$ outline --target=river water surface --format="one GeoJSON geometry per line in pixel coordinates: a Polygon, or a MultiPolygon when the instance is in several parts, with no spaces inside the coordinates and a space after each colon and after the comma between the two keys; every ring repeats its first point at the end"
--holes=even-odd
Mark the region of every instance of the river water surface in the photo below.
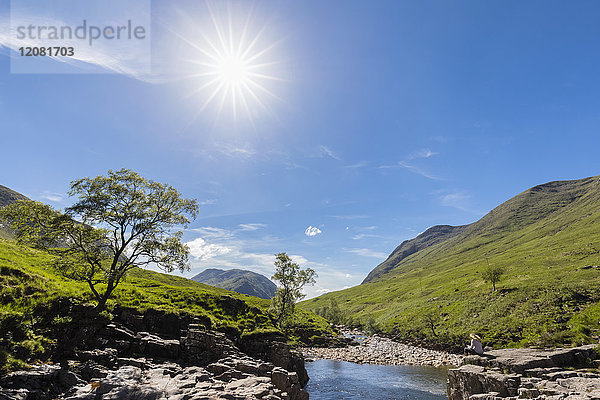
{"type": "Polygon", "coordinates": [[[441,368],[414,366],[371,365],[329,360],[317,360],[312,362],[307,362],[306,367],[310,380],[306,387],[311,399],[322,400],[364,399],[377,400],[397,400],[401,399],[422,400],[446,400],[446,383],[447,369],[441,368]]]}

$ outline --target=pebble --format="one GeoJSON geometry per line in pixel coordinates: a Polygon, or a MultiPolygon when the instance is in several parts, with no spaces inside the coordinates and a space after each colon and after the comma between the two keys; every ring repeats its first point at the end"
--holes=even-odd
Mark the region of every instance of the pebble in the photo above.
{"type": "Polygon", "coordinates": [[[307,359],[328,359],[332,360],[353,362],[363,364],[402,365],[411,365],[432,366],[437,367],[445,365],[454,366],[458,366],[462,365],[464,357],[459,355],[417,347],[396,342],[390,339],[375,335],[366,339],[359,346],[351,346],[343,348],[302,348],[301,351],[307,359]]]}

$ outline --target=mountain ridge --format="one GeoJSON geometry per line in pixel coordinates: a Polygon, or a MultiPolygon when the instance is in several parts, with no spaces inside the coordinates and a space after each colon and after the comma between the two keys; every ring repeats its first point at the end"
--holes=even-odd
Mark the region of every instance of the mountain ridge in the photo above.
{"type": "Polygon", "coordinates": [[[277,286],[265,276],[251,271],[239,269],[222,270],[214,268],[210,268],[205,270],[191,278],[194,281],[249,295],[258,297],[264,299],[269,299],[273,297],[276,291],[277,286]]]}
{"type": "Polygon", "coordinates": [[[302,302],[299,307],[321,312],[335,302],[356,323],[375,322],[380,328],[410,340],[419,337],[430,342],[451,342],[474,331],[495,341],[494,345],[521,347],[535,345],[547,346],[589,343],[600,337],[600,330],[597,323],[600,318],[600,180],[598,176],[574,180],[553,181],[532,187],[500,204],[477,221],[460,227],[438,226],[430,228],[418,236],[400,244],[385,261],[373,269],[362,284],[302,302]],[[481,277],[488,265],[503,268],[504,273],[496,291],[481,277]]]}

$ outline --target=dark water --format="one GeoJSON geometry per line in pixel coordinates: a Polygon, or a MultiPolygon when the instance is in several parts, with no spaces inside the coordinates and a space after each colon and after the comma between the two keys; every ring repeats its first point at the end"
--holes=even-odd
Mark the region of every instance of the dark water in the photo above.
{"type": "Polygon", "coordinates": [[[420,400],[446,400],[446,382],[447,370],[442,368],[411,366],[366,365],[330,360],[317,360],[313,362],[307,362],[306,366],[310,379],[306,389],[309,393],[311,400],[350,399],[391,400],[403,399],[420,400]]]}

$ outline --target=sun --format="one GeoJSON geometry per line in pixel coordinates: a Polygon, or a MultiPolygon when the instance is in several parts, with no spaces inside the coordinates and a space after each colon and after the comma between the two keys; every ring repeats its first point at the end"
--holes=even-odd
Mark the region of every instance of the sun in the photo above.
{"type": "Polygon", "coordinates": [[[242,85],[246,83],[250,76],[249,74],[248,63],[244,60],[235,55],[231,55],[224,58],[217,64],[215,66],[220,78],[226,85],[233,86],[237,88],[241,87],[242,85]]]}
{"type": "Polygon", "coordinates": [[[229,7],[225,13],[216,11],[207,3],[210,19],[210,25],[199,30],[200,40],[185,39],[197,52],[196,56],[188,61],[197,66],[197,72],[190,75],[198,84],[193,93],[201,99],[200,113],[210,108],[215,109],[217,117],[229,109],[235,121],[243,114],[252,119],[262,111],[269,111],[269,103],[273,100],[282,101],[273,90],[274,83],[285,81],[275,73],[279,62],[275,60],[274,50],[281,41],[269,41],[265,34],[265,25],[256,28],[251,10],[242,20],[235,20],[229,7]]]}

